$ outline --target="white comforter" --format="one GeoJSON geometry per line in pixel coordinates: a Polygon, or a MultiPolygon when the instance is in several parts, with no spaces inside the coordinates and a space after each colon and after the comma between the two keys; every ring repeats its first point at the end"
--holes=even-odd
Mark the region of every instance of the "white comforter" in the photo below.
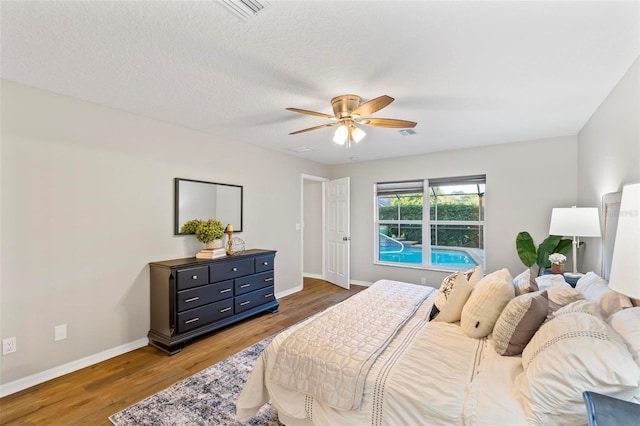
{"type": "Polygon", "coordinates": [[[311,396],[331,407],[340,410],[353,410],[360,407],[366,377],[373,363],[402,327],[414,314],[425,299],[433,292],[433,288],[383,280],[351,298],[348,304],[339,304],[326,315],[321,315],[306,323],[305,327],[296,328],[279,347],[277,359],[270,377],[271,382],[311,396]]]}
{"type": "MultiPolygon", "coordinates": [[[[290,426],[297,424],[335,425],[393,425],[416,424],[427,425],[500,424],[507,421],[512,425],[525,424],[524,416],[514,395],[509,378],[522,370],[516,359],[503,369],[499,357],[494,357],[495,352],[486,339],[473,339],[465,336],[458,325],[427,321],[430,309],[437,296],[437,291],[433,291],[395,336],[373,364],[366,378],[362,402],[358,409],[349,411],[336,410],[310,396],[274,383],[269,380],[275,364],[279,347],[286,338],[305,323],[294,326],[276,336],[257,361],[237,402],[237,420],[247,422],[265,402],[271,401],[286,424],[290,426]],[[483,392],[470,385],[476,377],[482,381],[483,392]],[[506,405],[510,410],[504,411],[506,405]]],[[[334,307],[321,314],[326,316],[334,307]]]]}

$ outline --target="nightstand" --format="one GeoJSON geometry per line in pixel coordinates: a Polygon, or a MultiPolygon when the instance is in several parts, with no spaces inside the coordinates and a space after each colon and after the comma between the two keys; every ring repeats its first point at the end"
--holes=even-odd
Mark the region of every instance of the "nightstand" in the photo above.
{"type": "MultiPolygon", "coordinates": [[[[570,277],[566,275],[563,275],[564,280],[572,287],[575,288],[577,282],[581,276],[579,277],[570,277]]],[[[542,273],[542,275],[553,275],[553,272],[549,269],[544,269],[542,273]]]]}

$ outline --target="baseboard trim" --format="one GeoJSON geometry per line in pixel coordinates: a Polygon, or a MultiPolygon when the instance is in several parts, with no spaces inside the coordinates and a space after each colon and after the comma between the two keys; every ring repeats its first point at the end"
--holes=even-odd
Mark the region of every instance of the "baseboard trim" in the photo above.
{"type": "Polygon", "coordinates": [[[372,285],[374,283],[370,282],[355,280],[351,280],[351,284],[368,287],[372,285]]]}
{"type": "Polygon", "coordinates": [[[305,273],[303,273],[303,277],[316,279],[323,280],[325,280],[324,279],[323,275],[319,274],[305,273]]]}
{"type": "Polygon", "coordinates": [[[294,293],[296,293],[303,290],[303,286],[299,286],[286,290],[285,291],[276,293],[276,297],[277,299],[285,297],[294,293]]]}
{"type": "Polygon", "coordinates": [[[0,397],[4,397],[31,387],[95,364],[125,353],[141,348],[149,344],[147,337],[141,339],[82,358],[42,372],[7,383],[0,385],[0,397]]]}

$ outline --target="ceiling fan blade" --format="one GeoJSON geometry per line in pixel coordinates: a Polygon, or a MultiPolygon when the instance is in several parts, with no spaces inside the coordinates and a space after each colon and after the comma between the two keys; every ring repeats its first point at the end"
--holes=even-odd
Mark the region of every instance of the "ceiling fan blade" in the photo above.
{"type": "Polygon", "coordinates": [[[307,110],[295,108],[286,108],[286,110],[303,114],[311,115],[329,119],[337,120],[338,119],[334,116],[323,113],[307,110]]]}
{"type": "Polygon", "coordinates": [[[360,117],[364,117],[374,113],[385,107],[395,100],[394,98],[384,95],[377,98],[371,100],[361,105],[352,112],[352,115],[359,115],[360,117]]]}
{"type": "Polygon", "coordinates": [[[335,126],[339,124],[341,124],[337,122],[333,123],[331,123],[317,126],[300,130],[293,132],[289,133],[289,135],[293,135],[310,131],[328,127],[335,126]]]}
{"type": "Polygon", "coordinates": [[[361,120],[357,123],[361,124],[378,127],[395,128],[414,128],[418,123],[410,121],[396,119],[380,118],[369,118],[367,119],[361,120]]]}

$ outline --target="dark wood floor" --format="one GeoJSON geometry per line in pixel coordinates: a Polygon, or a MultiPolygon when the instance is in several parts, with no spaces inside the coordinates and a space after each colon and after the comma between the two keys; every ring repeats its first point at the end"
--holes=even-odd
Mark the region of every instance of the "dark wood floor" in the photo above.
{"type": "Polygon", "coordinates": [[[305,278],[304,290],[280,299],[280,312],[276,314],[266,313],[226,328],[190,343],[178,354],[170,357],[149,346],[133,351],[0,399],[0,425],[110,425],[109,416],[239,351],[313,314],[342,301],[366,287],[353,286],[348,291],[321,280],[305,278]]]}

